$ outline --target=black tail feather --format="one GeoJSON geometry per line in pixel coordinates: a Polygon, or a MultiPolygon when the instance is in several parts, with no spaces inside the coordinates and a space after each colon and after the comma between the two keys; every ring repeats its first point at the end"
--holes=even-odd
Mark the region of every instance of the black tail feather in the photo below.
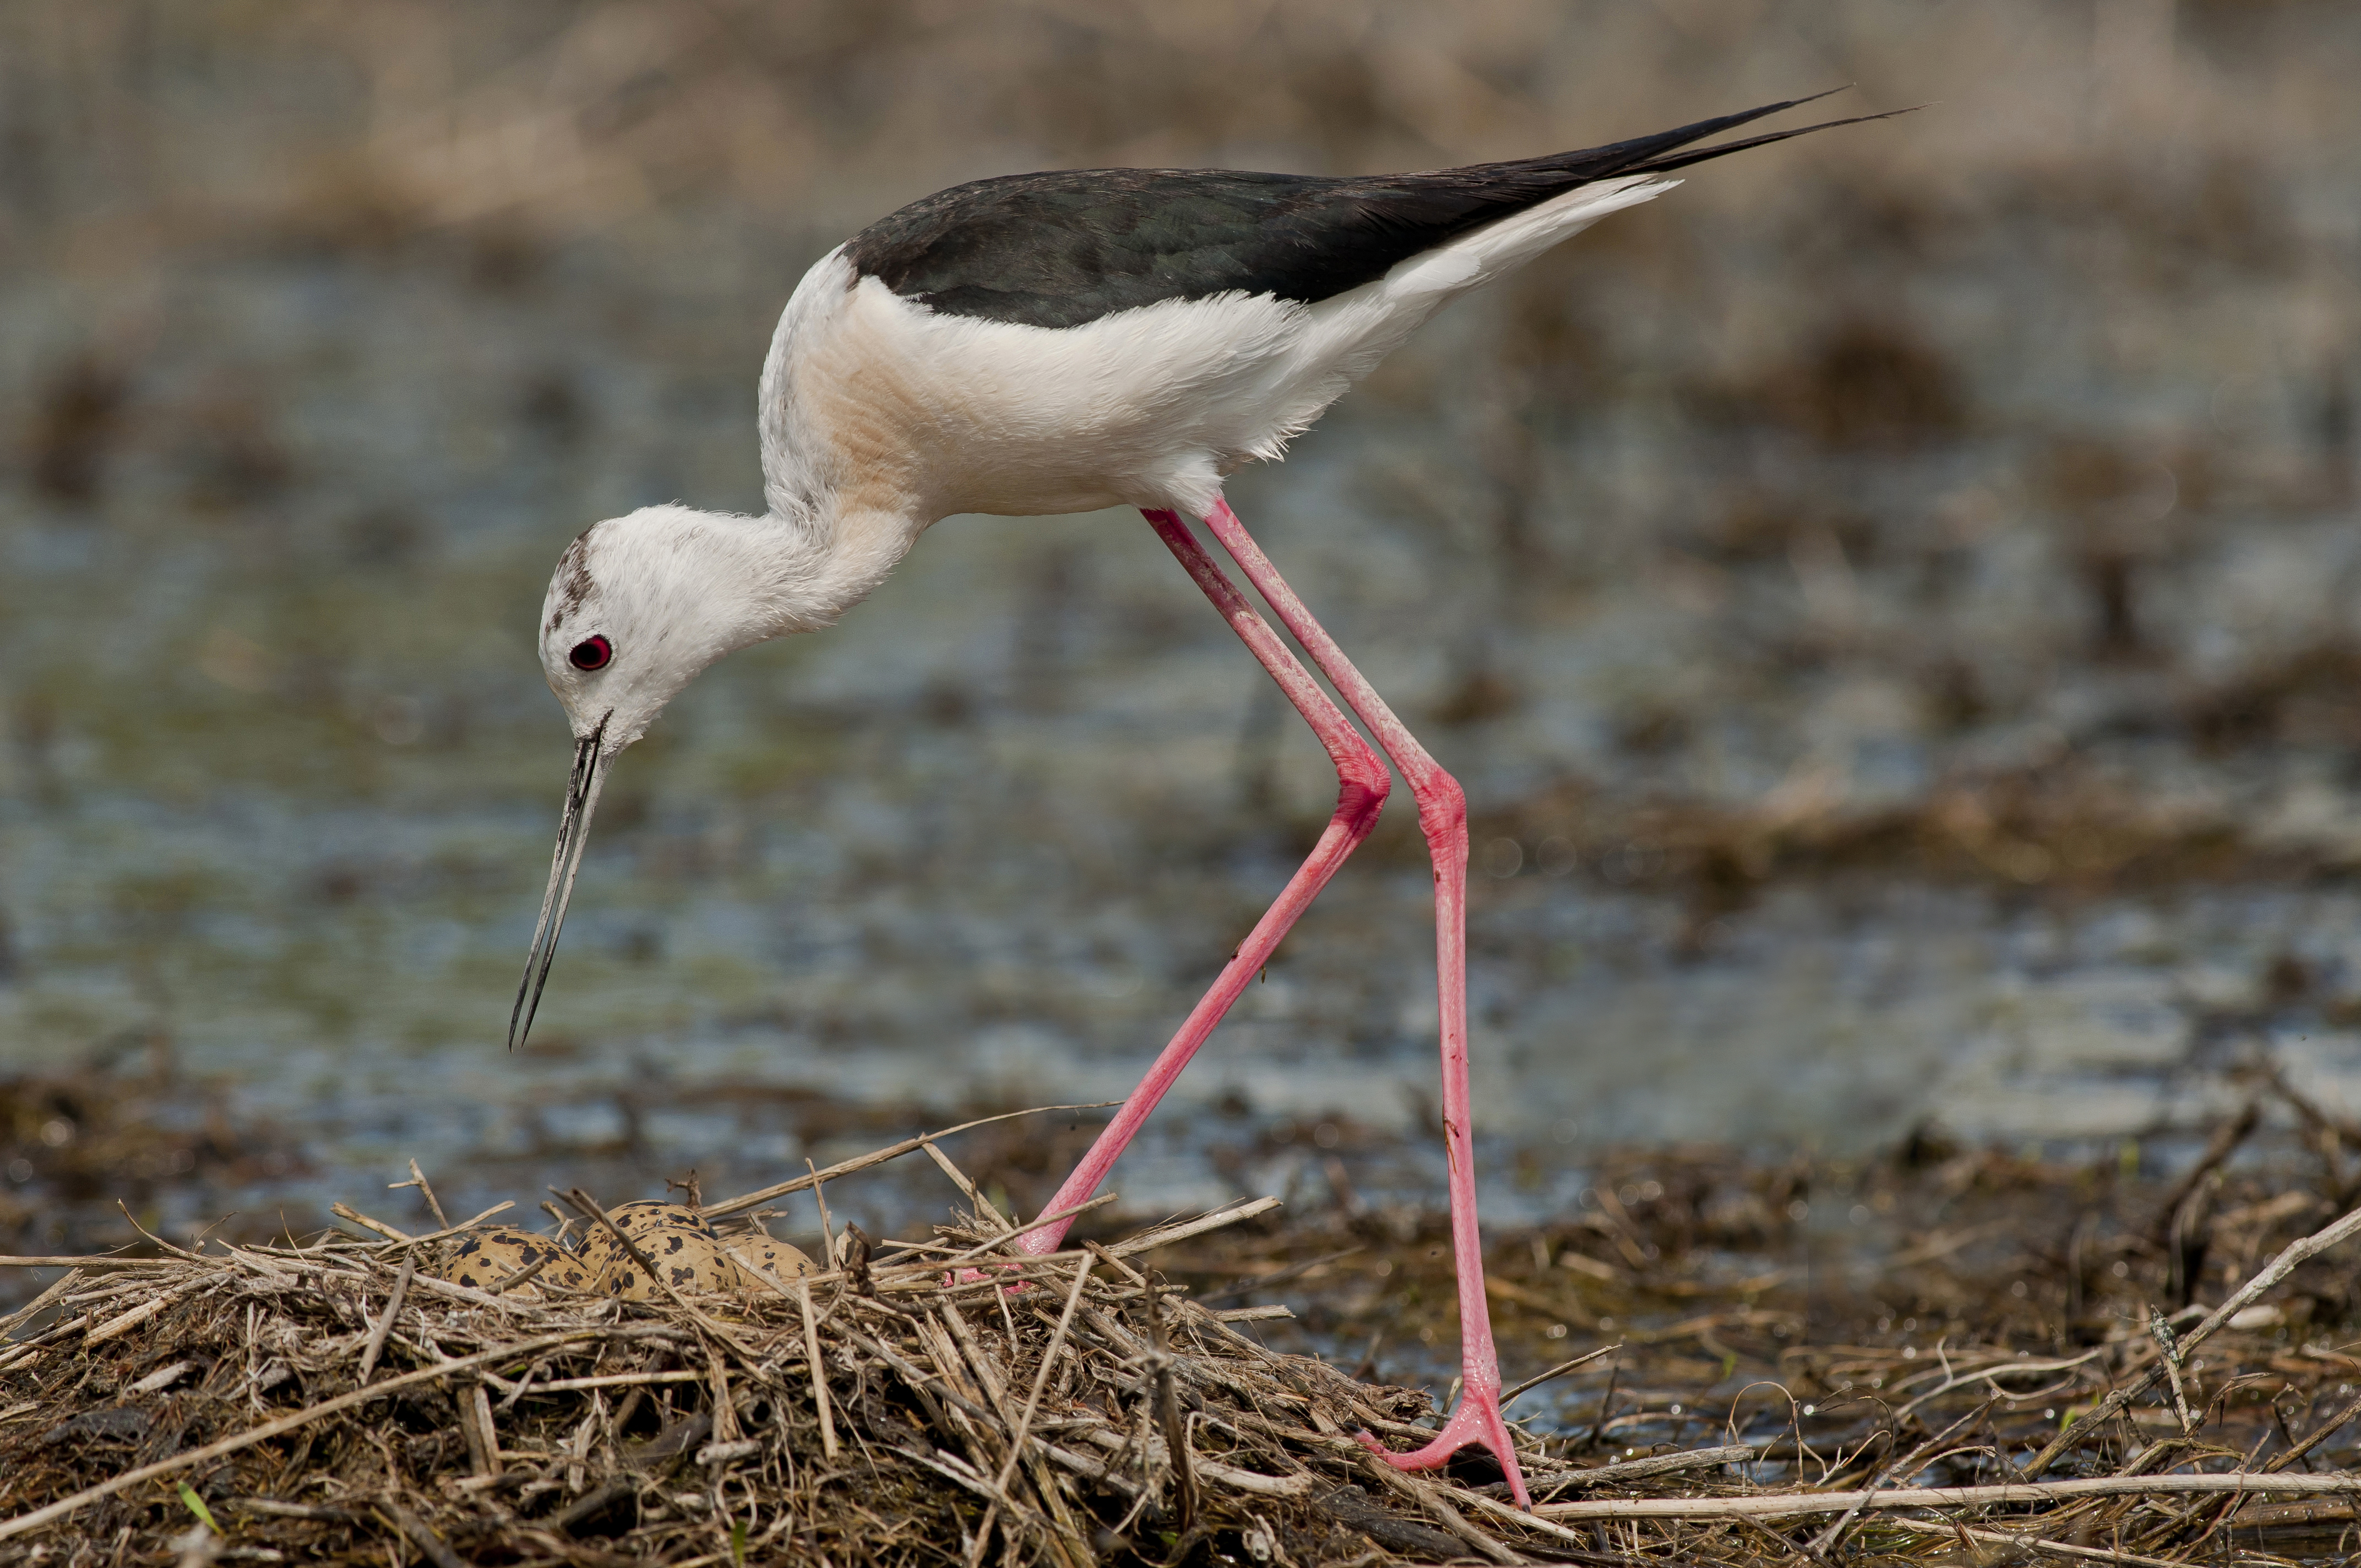
{"type": "MultiPolygon", "coordinates": [[[[1576,151],[1484,165],[1453,172],[1476,173],[1545,173],[1590,181],[1651,167],[1685,147],[1730,129],[1849,90],[1848,86],[1716,117],[1630,140],[1576,151]]],[[[1796,130],[1753,141],[1805,133],[1796,130]]],[[[1754,143],[1730,144],[1729,149],[1754,143]]],[[[1695,161],[1698,155],[1692,155],[1685,161],[1695,161]]]]}
{"type": "Polygon", "coordinates": [[[1759,135],[1731,142],[1646,159],[1614,170],[1615,174],[1663,173],[1737,152],[1835,127],[1881,120],[1912,113],[1927,105],[1916,105],[1909,108],[1847,117],[1797,128],[1759,135]]]}

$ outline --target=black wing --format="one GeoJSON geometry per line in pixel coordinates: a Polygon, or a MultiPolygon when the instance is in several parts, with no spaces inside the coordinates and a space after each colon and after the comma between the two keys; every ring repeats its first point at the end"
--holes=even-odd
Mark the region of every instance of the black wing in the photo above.
{"type": "Polygon", "coordinates": [[[1824,127],[1819,125],[1683,153],[1693,142],[1812,99],[1775,104],[1600,148],[1424,173],[1333,178],[1222,170],[1076,170],[1001,177],[953,187],[907,205],[859,233],[844,248],[856,271],[947,314],[1063,328],[1158,302],[1243,291],[1310,303],[1380,278],[1398,262],[1578,186],[1614,176],[1662,171],[1824,127]]]}

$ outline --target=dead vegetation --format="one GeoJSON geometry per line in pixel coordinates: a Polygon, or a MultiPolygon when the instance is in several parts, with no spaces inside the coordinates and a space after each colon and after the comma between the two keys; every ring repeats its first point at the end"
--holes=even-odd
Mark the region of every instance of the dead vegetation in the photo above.
{"type": "MultiPolygon", "coordinates": [[[[1520,865],[1543,875],[1579,872],[1606,886],[1647,888],[1686,894],[1699,922],[1746,906],[1773,882],[1861,873],[2010,890],[2046,888],[2086,897],[2189,885],[2331,881],[2351,875],[2352,857],[2314,842],[2274,839],[2225,798],[2159,797],[2131,770],[2070,752],[2028,765],[1960,770],[1916,798],[1897,804],[1851,805],[1839,772],[1802,768],[1777,790],[1757,800],[1734,805],[1681,798],[1620,799],[1571,778],[1487,814],[1472,825],[1478,837],[1506,836],[1520,845],[1520,865]]],[[[2309,699],[2328,663],[2294,662],[2285,680],[2231,686],[2191,702],[2205,722],[2220,729],[2268,721],[2309,699]]]]}
{"type": "MultiPolygon", "coordinates": [[[[302,1176],[310,1167],[297,1141],[269,1123],[232,1117],[217,1091],[177,1070],[168,1041],[159,1036],[112,1043],[71,1069],[0,1077],[0,1245],[20,1252],[70,1252],[102,1247],[124,1239],[123,1204],[154,1216],[160,1198],[212,1200],[223,1191],[302,1176]]],[[[0,1282],[0,1303],[13,1298],[8,1283],[0,1282]]]]}
{"type": "Polygon", "coordinates": [[[1159,1559],[1219,1537],[1264,1560],[1368,1556],[1368,1542],[1411,1555],[1507,1554],[1491,1530],[1548,1533],[1488,1497],[1400,1475],[1369,1459],[1353,1431],[1414,1437],[1425,1394],[1359,1386],[1315,1359],[1272,1354],[1228,1326],[1277,1310],[1208,1310],[1170,1291],[1127,1259],[1272,1209],[1269,1200],[1038,1260],[1010,1255],[1020,1234],[989,1207],[925,1243],[872,1245],[850,1229],[833,1270],[752,1292],[633,1304],[542,1287],[535,1299],[443,1282],[432,1262],[488,1216],[415,1238],[348,1211],[351,1223],[383,1238],[85,1261],[10,1322],[53,1311],[58,1321],[0,1353],[4,1537],[56,1544],[108,1536],[149,1551],[310,1559],[390,1539],[439,1563],[470,1558],[688,1560],[974,1561],[994,1542],[1016,1560],[1082,1563],[1134,1552],[1159,1559]]]}
{"type": "MultiPolygon", "coordinates": [[[[432,1562],[1322,1563],[1455,1560],[1683,1563],[2329,1561],[2351,1550],[2360,1364],[2343,1342],[2358,1310],[2347,1247],[2353,1128],[2258,1067],[2252,1107],[2225,1120],[2169,1180],[2142,1174],[2136,1146],[2083,1166],[1951,1147],[1929,1132],[1877,1161],[1760,1166],[1706,1150],[1610,1157],[1574,1213],[1493,1245],[1487,1280],[1510,1365],[1540,1371],[1519,1388],[1521,1454],[1540,1510],[1521,1516],[1480,1453],[1429,1476],[1400,1476],[1360,1448],[1358,1431],[1405,1447],[1432,1427],[1433,1395],[1367,1380],[1386,1363],[1432,1372],[1455,1330],[1437,1221],[1351,1198],[1281,1223],[1269,1199],[1038,1258],[1013,1256],[1019,1234],[929,1136],[703,1210],[743,1258],[749,1217],[797,1187],[820,1195],[896,1155],[928,1152],[973,1205],[924,1242],[878,1241],[830,1222],[824,1272],[741,1291],[632,1302],[505,1280],[473,1288],[438,1278],[445,1254],[493,1214],[414,1236],[347,1209],[346,1233],[82,1260],[1,1327],[0,1535],[28,1561],[70,1561],[83,1541],[189,1560],[300,1561],[379,1552],[432,1562]],[[2270,1107],[2293,1112],[2298,1137],[2255,1158],[2270,1107]]],[[[596,1201],[574,1194],[566,1231],[598,1227],[596,1201]]]]}

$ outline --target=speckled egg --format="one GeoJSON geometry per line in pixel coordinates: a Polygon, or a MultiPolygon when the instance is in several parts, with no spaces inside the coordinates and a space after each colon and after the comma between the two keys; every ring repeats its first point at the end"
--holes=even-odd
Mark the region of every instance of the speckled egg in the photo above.
{"type": "MultiPolygon", "coordinates": [[[[677,1204],[645,1201],[624,1203],[609,1212],[615,1223],[661,1271],[675,1291],[687,1295],[743,1288],[743,1274],[725,1254],[712,1229],[694,1212],[677,1204]]],[[[604,1227],[597,1227],[585,1237],[578,1255],[584,1266],[597,1276],[596,1290],[631,1301],[669,1299],[604,1227]]]]}
{"type": "MultiPolygon", "coordinates": [[[[818,1271],[813,1260],[797,1248],[758,1233],[743,1233],[723,1237],[725,1247],[738,1258],[752,1264],[781,1283],[818,1271]]],[[[759,1280],[748,1282],[759,1286],[759,1280]]]]}
{"type": "Polygon", "coordinates": [[[593,1289],[593,1274],[576,1256],[558,1246],[555,1240],[511,1226],[489,1225],[468,1232],[447,1249],[436,1277],[456,1284],[489,1291],[510,1277],[538,1263],[544,1265],[533,1277],[511,1288],[506,1293],[529,1299],[541,1298],[543,1282],[568,1290],[593,1289]]]}

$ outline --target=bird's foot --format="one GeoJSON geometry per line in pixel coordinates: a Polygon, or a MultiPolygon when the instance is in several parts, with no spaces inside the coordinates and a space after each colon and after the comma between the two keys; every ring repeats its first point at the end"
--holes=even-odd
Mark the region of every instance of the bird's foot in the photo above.
{"type": "MultiPolygon", "coordinates": [[[[991,1279],[996,1272],[1006,1272],[1013,1265],[998,1270],[982,1270],[974,1268],[962,1268],[947,1272],[943,1282],[946,1288],[985,1282],[991,1279]]],[[[1018,1280],[1004,1285],[1004,1293],[1013,1295],[1019,1293],[1027,1287],[1024,1280],[1018,1280]]]]}
{"type": "Polygon", "coordinates": [[[1496,1391],[1469,1388],[1440,1432],[1426,1445],[1410,1453],[1392,1452],[1365,1430],[1355,1434],[1361,1443],[1394,1468],[1406,1471],[1432,1470],[1444,1464],[1460,1449],[1474,1442],[1488,1449],[1501,1467],[1517,1507],[1530,1510],[1531,1501],[1502,1414],[1499,1397],[1496,1391]]]}

